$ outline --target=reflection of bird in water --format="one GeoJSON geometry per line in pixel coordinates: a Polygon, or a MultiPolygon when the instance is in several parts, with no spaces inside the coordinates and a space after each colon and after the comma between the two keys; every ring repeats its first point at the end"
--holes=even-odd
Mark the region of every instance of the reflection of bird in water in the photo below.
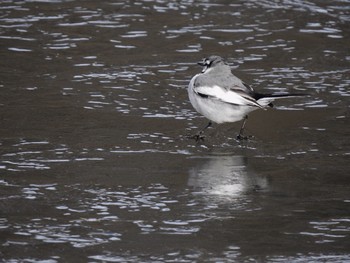
{"type": "Polygon", "coordinates": [[[248,171],[245,162],[245,158],[241,156],[205,156],[202,158],[198,158],[198,165],[189,170],[189,176],[188,185],[194,188],[195,191],[203,192],[208,195],[218,195],[230,197],[238,197],[241,195],[250,191],[267,189],[267,182],[266,178],[260,177],[248,171]]]}

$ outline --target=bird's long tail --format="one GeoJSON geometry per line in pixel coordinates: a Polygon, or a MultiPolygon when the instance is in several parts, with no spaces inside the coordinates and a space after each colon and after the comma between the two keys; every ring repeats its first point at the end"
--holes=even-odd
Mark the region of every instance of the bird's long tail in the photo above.
{"type": "Polygon", "coordinates": [[[288,94],[261,94],[257,93],[254,98],[255,98],[260,105],[264,107],[267,106],[273,106],[272,103],[274,100],[284,98],[303,97],[308,96],[308,94],[292,94],[294,93],[288,94]]]}

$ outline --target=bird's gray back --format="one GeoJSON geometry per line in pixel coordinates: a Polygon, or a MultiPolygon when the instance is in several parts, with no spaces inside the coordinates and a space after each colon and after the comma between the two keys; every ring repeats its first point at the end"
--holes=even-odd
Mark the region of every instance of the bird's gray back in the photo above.
{"type": "Polygon", "coordinates": [[[241,81],[239,78],[232,74],[230,67],[225,65],[226,66],[222,66],[215,68],[213,68],[210,72],[203,74],[199,74],[194,83],[195,87],[204,86],[212,86],[216,85],[226,89],[241,91],[248,94],[253,94],[254,92],[252,88],[241,81]]]}

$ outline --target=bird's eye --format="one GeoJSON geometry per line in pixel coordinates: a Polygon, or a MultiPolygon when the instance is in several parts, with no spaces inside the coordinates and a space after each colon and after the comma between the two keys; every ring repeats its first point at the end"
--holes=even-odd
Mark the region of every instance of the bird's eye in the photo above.
{"type": "Polygon", "coordinates": [[[206,60],[205,63],[206,65],[210,65],[211,64],[210,60],[206,60]]]}

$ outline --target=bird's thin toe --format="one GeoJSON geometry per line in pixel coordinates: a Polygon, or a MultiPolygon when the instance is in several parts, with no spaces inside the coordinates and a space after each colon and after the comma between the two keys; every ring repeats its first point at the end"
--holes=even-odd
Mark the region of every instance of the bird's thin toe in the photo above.
{"type": "Polygon", "coordinates": [[[247,141],[254,138],[255,137],[251,135],[245,136],[241,134],[240,134],[236,136],[236,139],[239,141],[247,141]]]}
{"type": "Polygon", "coordinates": [[[196,142],[203,141],[204,141],[205,137],[204,135],[200,134],[194,134],[196,135],[192,135],[186,136],[190,139],[194,139],[196,142]]]}

